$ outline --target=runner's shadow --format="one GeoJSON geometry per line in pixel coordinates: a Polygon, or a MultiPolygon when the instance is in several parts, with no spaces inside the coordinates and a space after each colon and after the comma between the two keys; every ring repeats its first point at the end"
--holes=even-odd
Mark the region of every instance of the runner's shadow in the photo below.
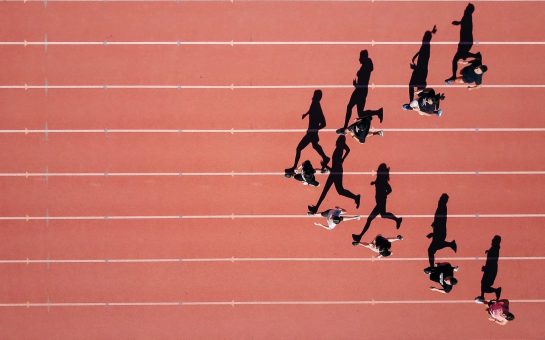
{"type": "Polygon", "coordinates": [[[453,58],[452,63],[452,76],[446,80],[454,80],[456,77],[458,64],[458,60],[467,58],[472,57],[474,58],[478,56],[470,51],[474,43],[473,34],[473,27],[472,16],[475,9],[474,5],[470,3],[466,7],[464,11],[464,15],[460,21],[453,21],[452,24],[456,26],[460,26],[460,38],[456,53],[453,58]]]}
{"type": "Polygon", "coordinates": [[[387,211],[386,205],[387,201],[387,196],[393,191],[389,183],[390,177],[389,178],[390,168],[385,163],[381,163],[377,170],[377,176],[375,181],[370,184],[375,186],[375,196],[376,204],[369,216],[363,229],[360,234],[353,234],[352,237],[355,242],[360,242],[361,239],[370,227],[372,222],[379,214],[382,218],[394,220],[396,223],[396,229],[399,229],[401,225],[402,219],[397,217],[392,213],[387,211]]]}
{"type": "Polygon", "coordinates": [[[484,300],[484,293],[495,293],[496,297],[496,300],[499,300],[501,295],[501,287],[495,288],[492,287],[496,278],[498,270],[498,264],[501,240],[501,236],[497,235],[492,239],[491,247],[485,252],[487,255],[486,265],[482,267],[483,274],[481,282],[481,294],[477,299],[482,298],[480,299],[484,300]]]}
{"type": "Polygon", "coordinates": [[[448,242],[446,241],[447,231],[446,224],[447,226],[447,205],[449,197],[446,193],[443,193],[439,199],[437,208],[435,213],[434,220],[431,226],[434,230],[426,236],[432,239],[432,241],[428,249],[428,255],[430,267],[434,267],[435,254],[437,251],[447,247],[450,247],[455,253],[457,250],[457,245],[455,240],[448,242]]]}
{"type": "Polygon", "coordinates": [[[310,144],[322,158],[322,167],[326,166],[330,159],[325,153],[322,147],[319,143],[318,131],[326,127],[326,120],[321,106],[322,92],[321,90],[316,90],[313,95],[311,104],[308,111],[302,115],[302,119],[308,116],[309,121],[308,128],[306,133],[297,146],[296,149],[295,159],[292,167],[285,169],[285,173],[291,173],[296,168],[300,158],[302,150],[306,148],[310,144]]]}
{"type": "Polygon", "coordinates": [[[342,135],[337,138],[336,147],[332,155],[332,164],[329,175],[327,179],[322,192],[315,206],[309,205],[308,207],[309,213],[314,214],[317,212],[321,204],[325,198],[332,185],[334,185],[338,194],[350,198],[354,200],[357,208],[359,207],[360,201],[360,195],[356,195],[347,189],[344,188],[342,180],[343,180],[343,164],[351,149],[346,145],[346,136],[342,135]]]}
{"type": "Polygon", "coordinates": [[[409,83],[409,103],[414,100],[414,96],[415,90],[421,90],[425,89],[427,85],[428,67],[431,51],[431,45],[432,35],[436,33],[436,27],[435,25],[431,31],[426,31],[424,35],[422,40],[422,44],[419,51],[414,55],[411,61],[410,67],[413,71],[409,83]],[[416,64],[415,62],[415,58],[418,58],[416,64]]]}
{"type": "Polygon", "coordinates": [[[357,73],[357,78],[353,80],[354,90],[347,105],[345,120],[343,127],[345,130],[349,123],[354,105],[357,109],[358,117],[366,117],[364,110],[368,93],[368,88],[371,74],[374,68],[372,60],[369,58],[367,50],[361,50],[359,60],[361,66],[357,73]]]}

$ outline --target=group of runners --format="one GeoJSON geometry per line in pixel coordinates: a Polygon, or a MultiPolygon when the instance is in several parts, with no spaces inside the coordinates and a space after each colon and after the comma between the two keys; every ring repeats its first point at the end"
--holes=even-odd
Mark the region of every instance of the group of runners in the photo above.
{"type": "MultiPolygon", "coordinates": [[[[297,147],[293,166],[285,170],[285,176],[315,187],[320,185],[315,176],[316,172],[327,173],[328,177],[317,203],[308,207],[308,215],[319,215],[327,219],[325,224],[313,223],[328,230],[332,230],[343,221],[360,220],[360,215],[348,215],[346,210],[338,206],[319,212],[319,208],[328,191],[333,184],[340,195],[353,199],[359,209],[361,197],[344,188],[342,183],[343,163],[351,150],[346,143],[346,133],[361,144],[365,143],[367,137],[384,135],[382,130],[371,129],[371,122],[376,116],[381,124],[384,118],[383,107],[376,110],[365,110],[365,106],[373,64],[366,50],[361,50],[359,58],[361,66],[353,83],[354,89],[348,103],[343,127],[336,130],[337,135],[336,147],[330,159],[319,143],[318,132],[326,126],[325,117],[321,108],[322,91],[318,89],[314,92],[310,108],[301,118],[310,117],[307,131],[297,147]],[[322,159],[319,167],[314,167],[308,159],[297,168],[302,149],[311,144],[322,159]],[[357,117],[349,124],[354,106],[357,110],[357,117]]],[[[426,82],[431,40],[437,29],[434,25],[432,30],[425,32],[420,49],[412,59],[410,65],[413,72],[409,86],[409,103],[402,105],[402,109],[415,111],[421,115],[441,117],[443,111],[439,106],[445,95],[427,87],[426,82]]],[[[430,291],[449,294],[458,282],[454,275],[460,268],[445,262],[435,264],[435,253],[439,250],[447,247],[457,252],[456,240],[446,242],[446,225],[448,194],[442,194],[439,200],[432,227],[433,231],[426,236],[432,240],[427,251],[430,265],[423,270],[430,280],[437,283],[440,287],[430,286],[430,291]]],[[[481,87],[483,74],[487,71],[487,67],[483,65],[481,53],[470,53],[473,41],[472,32],[472,14],[475,6],[468,4],[460,21],[453,21],[452,25],[460,25],[460,42],[452,63],[452,75],[444,82],[448,84],[466,84],[469,90],[481,87]],[[458,74],[458,65],[464,66],[458,74]]],[[[360,234],[352,234],[352,245],[369,248],[378,258],[392,256],[392,243],[403,240],[403,236],[387,237],[379,234],[370,242],[362,242],[362,238],[370,227],[372,221],[379,215],[383,218],[394,220],[397,230],[401,227],[403,219],[386,210],[387,197],[392,191],[389,181],[389,167],[383,163],[378,166],[376,180],[370,183],[375,187],[375,206],[370,213],[360,234]]],[[[484,269],[491,268],[487,260],[487,264],[483,269],[484,273],[480,295],[475,299],[475,303],[486,303],[490,320],[503,325],[515,318],[509,311],[509,300],[500,300],[501,288],[492,288],[489,273],[484,269]],[[495,299],[486,302],[484,293],[496,293],[495,299]]]]}

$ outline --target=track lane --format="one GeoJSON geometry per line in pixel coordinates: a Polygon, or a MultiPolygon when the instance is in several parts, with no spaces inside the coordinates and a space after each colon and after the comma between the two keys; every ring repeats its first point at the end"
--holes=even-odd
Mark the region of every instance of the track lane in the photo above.
{"type": "MultiPolygon", "coordinates": [[[[181,134],[125,134],[80,135],[77,139],[70,135],[49,135],[47,140],[41,135],[0,135],[0,145],[6,150],[0,156],[3,172],[45,172],[47,166],[49,172],[227,172],[262,172],[281,171],[292,165],[296,146],[305,134],[267,134],[263,136],[248,134],[181,134]]],[[[390,133],[381,138],[372,136],[364,145],[356,144],[354,140],[346,141],[352,150],[344,165],[346,171],[374,171],[382,161],[392,166],[392,171],[488,171],[543,170],[545,154],[531,151],[540,149],[545,141],[545,133],[497,133],[421,132],[417,133],[390,133]],[[441,142],[432,142],[439,137],[441,142]]],[[[327,154],[332,154],[337,135],[330,133],[321,136],[320,143],[327,154]]],[[[319,165],[317,153],[310,147],[303,151],[302,157],[319,165]]]]}
{"type": "MultiPolygon", "coordinates": [[[[117,259],[179,259],[278,258],[370,258],[371,252],[363,248],[351,246],[351,234],[361,230],[369,211],[361,211],[362,220],[345,222],[331,232],[313,225],[313,221],[323,223],[322,219],[275,219],[214,220],[114,221],[110,220],[96,221],[18,221],[0,221],[0,234],[6,245],[0,249],[0,260],[117,259]]],[[[435,256],[448,258],[467,257],[486,257],[484,251],[489,248],[492,237],[497,234],[503,236],[500,257],[530,257],[543,255],[541,250],[542,218],[449,218],[447,226],[447,240],[457,239],[458,252],[454,253],[449,249],[440,250],[435,256]]],[[[394,244],[394,258],[422,258],[414,262],[424,266],[427,262],[427,249],[431,241],[424,236],[431,231],[429,226],[434,219],[430,218],[405,218],[400,230],[396,230],[393,221],[376,219],[363,240],[368,241],[379,233],[392,237],[401,233],[405,239],[394,244]]],[[[471,262],[484,264],[484,260],[459,261],[461,265],[471,262]]],[[[51,267],[65,265],[51,263],[51,267]]],[[[432,215],[434,206],[429,206],[432,215]]],[[[266,265],[268,261],[258,262],[266,265]]],[[[9,267],[9,263],[0,265],[9,267]]]]}
{"type": "Polygon", "coordinates": [[[6,330],[16,338],[49,337],[77,337],[81,339],[93,339],[114,336],[120,338],[145,339],[158,336],[166,338],[177,337],[212,338],[225,337],[243,339],[270,337],[281,337],[287,339],[298,339],[306,337],[321,339],[340,337],[347,339],[360,339],[363,333],[370,339],[381,339],[385,336],[393,338],[405,338],[441,337],[447,334],[458,334],[465,337],[474,336],[477,330],[481,335],[493,338],[504,337],[539,338],[544,329],[531,318],[542,310],[542,304],[513,304],[513,310],[518,320],[507,327],[500,327],[488,322],[483,306],[469,305],[428,305],[423,308],[414,305],[358,306],[291,306],[203,307],[187,308],[183,307],[99,308],[51,308],[48,313],[46,308],[14,309],[0,315],[0,319],[6,330]],[[415,324],[431,324],[442,324],[442,327],[414,327],[415,324]],[[34,322],[34,327],[23,327],[23,322],[34,322]],[[457,315],[457,323],[452,322],[452,314],[457,315]],[[389,320],[389,324],[384,326],[376,327],[383,324],[384,320],[389,320]],[[469,327],[460,327],[461,323],[469,327]]]}
{"type": "MultiPolygon", "coordinates": [[[[0,39],[11,41],[18,39],[42,40],[47,32],[49,40],[101,41],[106,40],[170,40],[207,41],[236,40],[255,41],[268,40],[272,41],[339,40],[344,41],[379,40],[419,40],[424,31],[437,23],[443,40],[457,41],[460,27],[449,25],[454,20],[461,20],[466,3],[459,2],[424,3],[406,2],[386,3],[374,2],[298,2],[294,3],[256,2],[212,3],[99,3],[60,3],[50,2],[46,8],[39,2],[28,3],[4,3],[0,12],[0,20],[7,23],[6,28],[0,35],[0,39]],[[422,16],[415,25],[407,13],[422,10],[431,15],[422,16]],[[212,22],[215,29],[209,29],[212,22]]],[[[473,17],[475,38],[481,40],[518,40],[525,41],[542,40],[543,28],[540,17],[532,14],[545,10],[545,4],[538,2],[516,3],[478,3],[473,17]]]]}
{"type": "MultiPolygon", "coordinates": [[[[0,100],[5,111],[0,125],[0,129],[45,129],[46,122],[49,129],[254,129],[306,129],[308,121],[301,121],[301,115],[309,109],[314,89],[236,90],[213,90],[50,90],[47,95],[42,91],[0,90],[0,100]]],[[[542,110],[540,101],[534,99],[542,95],[544,89],[483,89],[471,92],[463,89],[445,89],[446,99],[441,105],[445,111],[442,117],[423,117],[401,110],[401,105],[408,100],[408,89],[376,89],[369,91],[366,108],[373,109],[384,107],[385,116],[383,124],[373,121],[373,126],[384,128],[454,128],[467,127],[540,128],[545,127],[545,115],[539,114],[542,110]],[[517,98],[517,100],[497,100],[498,97],[507,98],[517,98]],[[525,103],[522,110],[520,102],[525,103]]],[[[343,125],[346,107],[352,91],[348,89],[324,89],[321,104],[329,130],[343,125]]]]}
{"type": "MultiPolygon", "coordinates": [[[[367,48],[375,70],[372,74],[372,82],[376,84],[397,85],[408,83],[411,73],[409,66],[412,57],[420,49],[419,45],[409,46],[264,46],[257,48],[250,46],[195,46],[180,48],[173,46],[148,47],[144,46],[109,46],[105,48],[86,46],[49,48],[47,52],[20,47],[0,47],[4,60],[11,66],[4,71],[2,85],[44,85],[46,78],[49,85],[261,85],[306,85],[313,84],[350,85],[360,65],[358,61],[360,50],[367,48]]],[[[533,46],[483,46],[473,49],[483,54],[483,63],[487,64],[490,70],[484,77],[484,84],[523,85],[543,84],[544,72],[540,71],[541,57],[545,52],[545,45],[533,46]],[[507,54],[516,56],[517,63],[503,56],[507,54]]],[[[456,46],[432,46],[429,67],[428,84],[441,84],[450,76],[451,62],[456,46]]]]}
{"type": "MultiPolygon", "coordinates": [[[[18,265],[0,267],[5,278],[1,284],[6,296],[2,303],[46,302],[50,300],[56,302],[124,302],[215,301],[310,301],[330,300],[335,301],[381,300],[469,300],[479,295],[480,269],[483,264],[478,262],[460,263],[460,270],[455,275],[460,283],[447,295],[431,292],[428,287],[433,284],[422,270],[428,265],[421,263],[402,263],[398,262],[380,263],[276,263],[215,263],[193,264],[189,263],[159,264],[97,264],[93,265],[35,266],[18,265]],[[20,271],[17,276],[7,275],[15,269],[20,271]],[[399,289],[400,279],[404,282],[405,289],[399,289]]],[[[545,289],[531,280],[521,280],[529,271],[537,276],[545,274],[543,267],[536,263],[507,261],[500,264],[495,284],[502,286],[504,295],[512,299],[523,299],[528,297],[543,296],[545,289]]]]}

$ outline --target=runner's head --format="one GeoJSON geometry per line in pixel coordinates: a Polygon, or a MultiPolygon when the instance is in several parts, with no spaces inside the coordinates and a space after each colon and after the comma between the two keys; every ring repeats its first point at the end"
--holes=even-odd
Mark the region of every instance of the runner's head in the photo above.
{"type": "Polygon", "coordinates": [[[343,219],[343,217],[341,216],[336,216],[336,215],[332,217],[332,221],[336,224],[339,224],[343,219]]]}
{"type": "Polygon", "coordinates": [[[320,101],[322,98],[322,91],[320,90],[315,90],[313,96],[312,100],[315,101],[320,101]]]}
{"type": "Polygon", "coordinates": [[[482,65],[475,68],[475,73],[477,74],[481,74],[485,73],[488,69],[486,65],[482,65]]]}
{"type": "Polygon", "coordinates": [[[368,59],[368,51],[366,50],[362,50],[361,52],[360,50],[360,55],[359,60],[361,64],[362,62],[362,65],[364,61],[368,59]]]}
{"type": "Polygon", "coordinates": [[[514,320],[515,316],[512,313],[508,312],[507,312],[505,316],[506,320],[510,321],[514,320]]]}
{"type": "Polygon", "coordinates": [[[383,257],[389,257],[391,255],[391,251],[388,249],[381,249],[379,252],[379,254],[383,257]]]}
{"type": "Polygon", "coordinates": [[[466,15],[470,15],[474,12],[475,8],[473,4],[469,3],[466,8],[464,12],[464,16],[466,15]]]}
{"type": "Polygon", "coordinates": [[[445,278],[444,282],[445,280],[446,283],[454,286],[455,285],[458,283],[457,279],[453,277],[447,277],[449,278],[445,278]]]}

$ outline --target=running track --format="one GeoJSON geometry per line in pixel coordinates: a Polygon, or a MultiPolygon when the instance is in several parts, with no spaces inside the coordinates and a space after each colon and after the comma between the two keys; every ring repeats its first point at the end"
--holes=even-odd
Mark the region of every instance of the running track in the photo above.
{"type": "MultiPolygon", "coordinates": [[[[269,338],[320,339],[543,338],[545,325],[536,322],[545,308],[543,236],[545,172],[545,120],[541,101],[545,88],[545,29],[543,1],[478,1],[473,15],[475,46],[489,67],[484,88],[474,92],[454,87],[447,89],[442,118],[421,117],[399,110],[407,97],[410,58],[417,52],[424,31],[439,26],[432,42],[428,84],[441,86],[448,74],[460,31],[449,22],[460,19],[467,3],[455,1],[234,1],[5,1],[0,4],[1,99],[0,142],[0,238],[0,327],[3,339],[269,338]],[[360,230],[362,222],[347,222],[330,232],[312,225],[317,219],[305,215],[306,205],[315,202],[322,188],[306,188],[281,176],[308,124],[299,118],[308,108],[314,89],[322,88],[327,128],[319,134],[326,153],[332,152],[336,135],[331,131],[342,124],[360,49],[368,49],[374,65],[366,107],[385,109],[384,136],[360,145],[348,141],[351,151],[345,163],[344,186],[362,195],[362,207],[356,212],[352,202],[331,191],[322,208],[337,204],[366,217],[373,205],[372,173],[382,161],[392,169],[389,210],[405,217],[401,231],[406,241],[394,244],[394,257],[377,261],[364,248],[350,246],[350,233],[360,230]],[[450,195],[447,239],[457,239],[458,254],[443,249],[435,256],[460,266],[459,285],[447,296],[428,291],[429,280],[421,271],[427,264],[428,233],[439,195],[445,191],[450,195]],[[502,328],[488,322],[484,308],[471,302],[479,292],[482,265],[493,235],[503,236],[496,284],[511,301],[516,320],[502,328]]],[[[398,234],[390,221],[377,219],[366,236],[398,234]]],[[[309,146],[302,156],[317,162],[317,156],[309,146]]]]}

